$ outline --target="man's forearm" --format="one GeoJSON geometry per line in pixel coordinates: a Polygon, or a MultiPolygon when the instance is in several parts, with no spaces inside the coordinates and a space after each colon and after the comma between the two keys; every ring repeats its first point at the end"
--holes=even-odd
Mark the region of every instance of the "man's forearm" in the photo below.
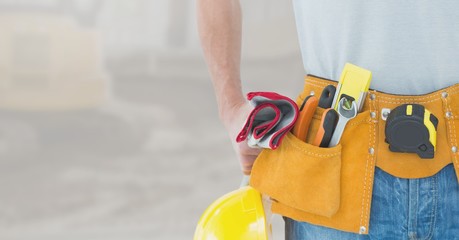
{"type": "Polygon", "coordinates": [[[242,18],[239,0],[197,0],[199,36],[200,36],[205,58],[210,72],[216,95],[219,108],[220,117],[226,122],[230,117],[225,114],[230,113],[232,109],[244,103],[244,97],[242,93],[240,77],[241,39],[242,18]]]}

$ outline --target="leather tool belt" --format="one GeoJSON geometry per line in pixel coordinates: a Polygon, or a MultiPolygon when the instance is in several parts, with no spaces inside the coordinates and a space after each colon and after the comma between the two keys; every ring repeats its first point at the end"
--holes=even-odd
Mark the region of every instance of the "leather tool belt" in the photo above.
{"type": "MultiPolygon", "coordinates": [[[[368,234],[374,173],[376,166],[397,177],[406,178],[422,178],[434,175],[447,165],[453,162],[457,174],[459,171],[459,84],[425,95],[412,96],[396,95],[370,90],[362,110],[356,117],[348,122],[340,142],[337,146],[330,148],[319,148],[298,139],[289,132],[277,150],[264,149],[253,165],[250,185],[273,199],[272,212],[301,221],[345,231],[363,234],[368,234]],[[381,111],[385,108],[392,109],[403,104],[419,104],[430,110],[439,120],[437,132],[437,147],[434,159],[422,159],[416,154],[391,152],[384,136],[385,124],[381,111]]],[[[325,86],[338,84],[334,81],[309,75],[305,79],[304,89],[296,101],[299,105],[311,92],[319,96],[325,86]]],[[[310,126],[307,142],[311,142],[319,127],[324,109],[317,108],[310,126]]]]}

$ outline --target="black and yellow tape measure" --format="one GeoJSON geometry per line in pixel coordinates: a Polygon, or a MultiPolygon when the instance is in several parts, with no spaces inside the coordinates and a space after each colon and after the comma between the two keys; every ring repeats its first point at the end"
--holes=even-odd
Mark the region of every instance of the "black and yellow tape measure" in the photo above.
{"type": "Polygon", "coordinates": [[[433,158],[436,150],[436,142],[438,119],[423,106],[416,104],[405,104],[400,106],[399,106],[391,111],[387,119],[385,131],[386,141],[389,145],[389,149],[393,152],[416,153],[422,158],[433,158]]]}

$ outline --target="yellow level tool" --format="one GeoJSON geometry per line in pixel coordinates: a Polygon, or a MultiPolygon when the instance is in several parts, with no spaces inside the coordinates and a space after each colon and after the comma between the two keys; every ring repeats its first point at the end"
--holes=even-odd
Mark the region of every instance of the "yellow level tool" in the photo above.
{"type": "Polygon", "coordinates": [[[349,100],[356,101],[358,113],[362,109],[365,98],[370,86],[372,75],[370,71],[352,64],[346,63],[340,78],[337,89],[332,105],[335,110],[338,110],[338,104],[343,97],[345,97],[349,100]]]}

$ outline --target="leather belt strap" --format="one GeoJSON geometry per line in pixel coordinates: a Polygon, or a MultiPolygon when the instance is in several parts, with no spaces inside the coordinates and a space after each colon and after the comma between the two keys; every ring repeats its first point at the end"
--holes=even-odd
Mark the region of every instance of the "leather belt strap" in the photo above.
{"type": "MultiPolygon", "coordinates": [[[[457,173],[459,170],[458,144],[459,124],[459,83],[450,87],[427,94],[414,96],[389,94],[375,90],[371,90],[367,96],[364,106],[361,112],[369,111],[372,119],[375,125],[374,140],[374,146],[368,151],[374,151],[376,158],[376,165],[385,171],[397,177],[404,178],[422,178],[434,175],[447,165],[453,162],[457,173]],[[383,120],[382,109],[393,109],[398,106],[409,103],[422,105],[436,116],[439,120],[437,132],[437,150],[433,159],[421,159],[416,154],[406,153],[396,153],[389,151],[389,146],[385,141],[385,120],[383,120]]],[[[336,81],[309,75],[305,77],[305,83],[302,97],[313,93],[320,96],[322,89],[329,85],[337,85],[336,81]]]]}

